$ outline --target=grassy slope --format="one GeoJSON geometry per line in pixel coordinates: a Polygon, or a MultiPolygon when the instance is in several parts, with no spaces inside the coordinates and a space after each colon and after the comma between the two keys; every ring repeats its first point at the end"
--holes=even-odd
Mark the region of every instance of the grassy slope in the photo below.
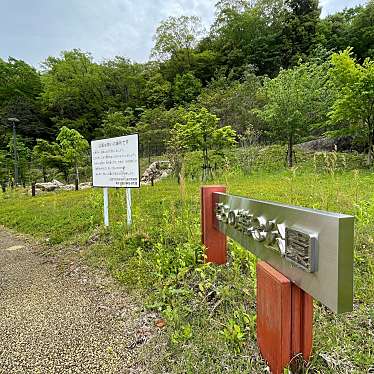
{"type": "MultiPolygon", "coordinates": [[[[124,196],[122,190],[111,190],[111,228],[105,231],[100,225],[102,218],[102,195],[100,190],[58,193],[33,198],[12,194],[0,195],[0,223],[53,243],[78,243],[89,249],[85,253],[91,263],[107,267],[114,276],[136,293],[144,296],[147,307],[161,311],[167,320],[167,327],[165,331],[166,349],[154,371],[206,373],[220,372],[257,373],[265,368],[256,348],[255,335],[255,258],[234,243],[230,244],[230,266],[220,267],[202,265],[199,226],[199,182],[187,182],[181,186],[170,180],[161,182],[154,187],[146,187],[133,191],[134,227],[129,233],[124,224],[124,196]]],[[[315,334],[313,355],[308,372],[334,373],[345,372],[365,373],[374,362],[373,322],[374,318],[374,175],[366,172],[349,171],[336,173],[320,174],[298,170],[265,174],[257,172],[247,177],[229,173],[213,182],[226,184],[230,193],[352,214],[357,216],[355,255],[355,289],[354,312],[343,315],[335,315],[319,304],[315,302],[315,334]]]]}

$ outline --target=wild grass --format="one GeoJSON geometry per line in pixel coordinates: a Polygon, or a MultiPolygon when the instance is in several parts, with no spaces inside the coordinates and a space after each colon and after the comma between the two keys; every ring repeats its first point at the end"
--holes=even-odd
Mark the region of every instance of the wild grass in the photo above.
{"type": "MultiPolygon", "coordinates": [[[[110,190],[110,228],[102,228],[102,191],[98,189],[50,194],[32,198],[22,194],[9,192],[0,196],[0,224],[34,236],[51,244],[77,244],[84,248],[84,255],[91,264],[104,267],[132,293],[141,297],[146,308],[156,310],[164,317],[167,323],[164,333],[165,347],[154,368],[154,372],[191,373],[260,373],[267,369],[256,346],[255,275],[256,258],[232,241],[229,246],[230,258],[228,266],[215,266],[204,263],[200,237],[200,182],[187,179],[180,185],[171,179],[133,191],[133,226],[129,230],[126,225],[124,190],[110,190]]],[[[261,171],[252,170],[250,175],[229,167],[211,183],[224,183],[232,194],[351,214],[356,216],[355,241],[355,283],[354,312],[337,316],[315,301],[313,357],[300,371],[311,373],[367,373],[374,364],[374,176],[369,170],[344,170],[337,167],[335,155],[323,156],[331,159],[321,161],[323,170],[311,159],[293,170],[261,171]]]]}

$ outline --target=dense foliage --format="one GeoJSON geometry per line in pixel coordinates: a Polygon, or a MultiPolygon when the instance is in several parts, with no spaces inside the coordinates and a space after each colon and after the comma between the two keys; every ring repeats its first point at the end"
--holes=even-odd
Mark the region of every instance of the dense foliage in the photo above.
{"type": "MultiPolygon", "coordinates": [[[[15,117],[21,121],[17,125],[19,155],[23,154],[25,164],[33,162],[45,177],[45,162],[32,151],[40,139],[50,142],[55,140],[62,127],[76,130],[88,141],[95,138],[140,133],[142,155],[160,154],[166,151],[171,134],[183,113],[197,107],[204,108],[219,118],[220,126],[231,126],[237,133],[238,144],[243,145],[255,143],[289,143],[288,162],[292,164],[292,149],[293,143],[329,134],[345,133],[355,138],[368,153],[368,165],[372,163],[373,124],[372,95],[374,44],[374,0],[369,0],[366,5],[352,8],[321,18],[318,0],[219,0],[216,5],[216,16],[210,30],[204,30],[199,19],[194,16],[170,17],[161,22],[155,33],[151,61],[142,64],[120,57],[97,63],[89,53],[79,50],[63,51],[59,57],[49,57],[43,62],[39,71],[22,61],[11,58],[0,61],[0,122],[1,180],[12,181],[11,128],[8,118],[15,117]]],[[[23,182],[29,180],[26,167],[21,177],[23,182]]],[[[49,155],[57,157],[52,145],[49,155]]],[[[68,167],[67,173],[74,174],[68,167]]]]}

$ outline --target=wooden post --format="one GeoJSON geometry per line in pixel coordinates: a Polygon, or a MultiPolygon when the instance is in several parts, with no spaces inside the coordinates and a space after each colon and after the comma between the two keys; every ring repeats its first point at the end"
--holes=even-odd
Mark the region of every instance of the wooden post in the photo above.
{"type": "Polygon", "coordinates": [[[313,338],[312,334],[313,328],[313,298],[308,294],[296,285],[292,283],[291,295],[292,297],[292,337],[291,348],[292,358],[301,353],[305,361],[309,360],[312,349],[312,342],[313,338]]]}
{"type": "Polygon", "coordinates": [[[203,186],[201,189],[201,218],[202,242],[206,248],[206,261],[218,264],[226,264],[227,260],[227,240],[225,235],[217,230],[214,226],[215,219],[213,195],[214,192],[226,192],[226,186],[203,186]]]}
{"type": "Polygon", "coordinates": [[[75,179],[75,190],[78,191],[79,189],[79,180],[77,179],[75,179]]]}
{"type": "Polygon", "coordinates": [[[36,193],[36,189],[35,182],[33,182],[31,186],[32,197],[35,197],[36,193]]]}
{"type": "Polygon", "coordinates": [[[261,261],[257,265],[257,339],[260,350],[263,357],[268,363],[272,374],[282,374],[284,368],[288,366],[293,358],[301,353],[305,361],[308,360],[311,354],[312,344],[313,301],[311,296],[307,294],[282,274],[265,262],[261,261]]]}

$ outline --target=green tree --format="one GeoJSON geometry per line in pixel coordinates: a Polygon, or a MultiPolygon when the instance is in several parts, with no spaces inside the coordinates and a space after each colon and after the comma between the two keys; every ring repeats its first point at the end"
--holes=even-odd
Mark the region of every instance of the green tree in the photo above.
{"type": "Polygon", "coordinates": [[[201,151],[202,153],[203,165],[202,163],[203,177],[204,182],[210,175],[211,169],[209,158],[209,150],[221,151],[225,147],[234,145],[236,133],[230,126],[219,127],[220,119],[205,108],[197,108],[194,110],[189,110],[183,117],[183,123],[177,123],[174,128],[173,136],[171,142],[174,147],[178,147],[182,152],[189,151],[201,151]]]}
{"type": "Polygon", "coordinates": [[[321,19],[318,25],[317,40],[319,44],[323,45],[326,50],[338,52],[344,50],[351,45],[354,39],[354,34],[352,28],[352,23],[362,7],[356,7],[354,8],[348,8],[334,14],[330,15],[325,18],[321,19]]]}
{"type": "Polygon", "coordinates": [[[188,72],[188,73],[181,75],[178,74],[175,79],[173,87],[173,97],[175,104],[180,105],[185,105],[191,103],[198,96],[201,91],[202,87],[200,80],[195,77],[192,73],[188,72]]]}
{"type": "Polygon", "coordinates": [[[326,82],[327,64],[317,65],[313,63],[309,63],[300,65],[291,69],[281,71],[277,77],[270,80],[265,81],[263,92],[266,103],[263,108],[255,111],[268,125],[270,132],[275,139],[287,141],[287,162],[289,167],[293,167],[293,147],[296,142],[311,134],[313,125],[321,124],[325,119],[329,102],[329,96],[326,82]]]}
{"type": "Polygon", "coordinates": [[[44,70],[42,75],[43,91],[41,95],[41,101],[48,114],[56,123],[62,120],[66,120],[70,123],[70,127],[73,127],[87,137],[91,136],[93,129],[99,125],[99,119],[105,108],[105,88],[101,66],[93,62],[91,55],[78,50],[64,51],[60,58],[50,57],[43,64],[44,70]]]}
{"type": "Polygon", "coordinates": [[[9,161],[9,156],[6,150],[1,150],[0,148],[0,186],[5,193],[6,184],[9,179],[9,173],[10,175],[9,168],[10,168],[9,161]]]}
{"type": "Polygon", "coordinates": [[[104,93],[103,105],[104,111],[112,110],[115,111],[124,111],[129,107],[134,108],[142,106],[146,104],[144,100],[147,96],[147,92],[146,83],[156,75],[159,70],[159,65],[152,63],[143,64],[133,63],[129,60],[122,57],[117,57],[105,62],[100,66],[103,76],[104,93]]]}
{"type": "Polygon", "coordinates": [[[350,30],[351,40],[348,46],[352,46],[354,48],[354,52],[360,61],[362,62],[368,57],[374,58],[374,0],[368,0],[366,7],[358,7],[357,15],[353,18],[352,23],[350,30]]]}
{"type": "Polygon", "coordinates": [[[136,126],[136,131],[139,133],[141,150],[144,155],[148,156],[149,162],[152,155],[161,155],[166,151],[168,139],[170,139],[170,133],[176,123],[181,121],[186,111],[183,107],[174,108],[167,110],[161,107],[150,109],[146,109],[142,114],[136,126]]]}
{"type": "Polygon", "coordinates": [[[343,52],[333,55],[331,59],[332,65],[330,72],[336,88],[336,97],[329,115],[332,127],[337,124],[344,133],[362,134],[366,139],[368,148],[367,161],[367,165],[372,165],[373,159],[374,119],[374,61],[368,57],[361,66],[353,57],[351,48],[343,52]]]}
{"type": "MultiPolygon", "coordinates": [[[[49,125],[48,121],[44,122],[42,111],[38,98],[42,90],[40,75],[35,69],[23,61],[15,59],[10,57],[7,61],[0,59],[0,116],[5,122],[8,117],[17,117],[20,121],[17,125],[17,133],[25,139],[28,138],[34,139],[41,134],[50,135],[49,125]]],[[[6,143],[0,144],[0,146],[6,147],[6,143]]]]}
{"type": "Polygon", "coordinates": [[[89,145],[87,141],[77,130],[73,129],[63,126],[60,131],[56,139],[62,151],[63,157],[69,165],[74,167],[77,181],[79,184],[79,166],[85,158],[89,145]]]}
{"type": "Polygon", "coordinates": [[[181,16],[179,17],[170,17],[160,23],[156,31],[154,38],[155,45],[153,47],[151,55],[162,61],[164,61],[174,56],[178,59],[178,53],[181,51],[187,51],[186,55],[179,57],[182,59],[187,59],[187,64],[190,64],[190,60],[192,51],[197,45],[199,39],[202,35],[204,31],[200,19],[195,16],[181,16]]]}
{"type": "Polygon", "coordinates": [[[40,167],[42,174],[44,182],[47,182],[48,168],[52,167],[55,164],[54,159],[56,155],[56,143],[49,143],[48,141],[41,139],[37,139],[36,145],[34,147],[32,151],[32,160],[35,166],[40,167]]]}
{"type": "MultiPolygon", "coordinates": [[[[20,181],[24,187],[29,179],[30,173],[30,168],[31,152],[21,137],[17,136],[16,140],[17,158],[18,171],[19,183],[20,181]]],[[[12,138],[8,144],[8,154],[13,156],[14,152],[14,143],[12,138]]],[[[12,158],[12,170],[14,170],[14,158],[12,158]]],[[[13,176],[14,178],[14,173],[13,176]]]]}
{"type": "Polygon", "coordinates": [[[241,79],[244,75],[245,71],[250,67],[260,75],[266,74],[272,76],[276,75],[281,65],[281,35],[283,15],[283,1],[275,0],[262,0],[253,2],[237,1],[221,1],[216,5],[217,9],[217,17],[210,34],[211,42],[213,50],[219,52],[224,72],[233,79],[241,79]]]}
{"type": "Polygon", "coordinates": [[[203,90],[198,99],[198,104],[206,108],[212,113],[219,117],[222,125],[229,122],[235,131],[242,135],[248,129],[253,129],[258,135],[262,130],[262,121],[253,113],[253,109],[263,106],[261,98],[258,93],[262,85],[261,79],[251,72],[250,74],[246,75],[245,80],[241,83],[237,81],[231,82],[226,78],[222,77],[213,81],[203,90]]]}
{"type": "Polygon", "coordinates": [[[285,0],[285,15],[283,23],[282,36],[283,51],[282,62],[283,67],[289,67],[297,64],[300,58],[305,59],[316,44],[317,28],[320,21],[320,15],[319,0],[285,0]]]}
{"type": "Polygon", "coordinates": [[[144,91],[146,104],[150,108],[154,108],[160,106],[166,107],[170,105],[171,93],[171,83],[165,79],[160,72],[157,72],[151,76],[147,81],[144,91]]]}
{"type": "Polygon", "coordinates": [[[134,132],[134,126],[131,126],[135,119],[135,116],[132,110],[128,109],[125,113],[120,111],[112,112],[107,112],[104,118],[101,126],[98,130],[99,136],[106,138],[116,137],[121,136],[128,135],[134,132]]]}

